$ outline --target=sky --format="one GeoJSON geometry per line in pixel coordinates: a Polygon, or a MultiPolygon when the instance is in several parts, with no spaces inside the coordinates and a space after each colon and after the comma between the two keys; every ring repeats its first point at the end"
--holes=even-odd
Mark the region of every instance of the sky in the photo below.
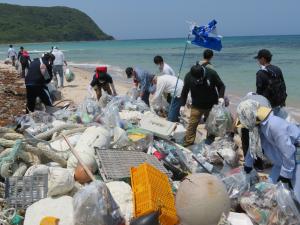
{"type": "Polygon", "coordinates": [[[218,30],[221,35],[226,36],[244,36],[267,35],[289,35],[300,34],[300,15],[299,10],[300,4],[300,0],[205,0],[132,0],[0,0],[0,3],[6,3],[23,5],[44,6],[66,6],[78,9],[84,12],[94,20],[104,32],[113,36],[117,39],[139,39],[168,38],[185,37],[188,32],[188,26],[186,21],[196,21],[199,25],[203,25],[215,18],[218,22],[218,30]]]}

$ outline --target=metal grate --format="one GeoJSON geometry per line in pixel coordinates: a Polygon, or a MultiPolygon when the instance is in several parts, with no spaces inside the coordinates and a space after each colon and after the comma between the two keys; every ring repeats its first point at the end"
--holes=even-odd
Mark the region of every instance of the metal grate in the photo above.
{"type": "Polygon", "coordinates": [[[172,175],[163,165],[157,158],[151,155],[142,152],[124,151],[102,150],[97,149],[96,151],[98,157],[97,162],[98,160],[99,171],[104,181],[121,180],[126,178],[130,178],[130,171],[131,167],[136,167],[145,162],[150,164],[169,176],[170,177],[172,175]]]}
{"type": "Polygon", "coordinates": [[[5,180],[5,194],[6,202],[12,207],[19,209],[26,209],[27,207],[40,200],[47,197],[48,185],[48,175],[34,175],[36,176],[14,177],[10,177],[5,180]]]}

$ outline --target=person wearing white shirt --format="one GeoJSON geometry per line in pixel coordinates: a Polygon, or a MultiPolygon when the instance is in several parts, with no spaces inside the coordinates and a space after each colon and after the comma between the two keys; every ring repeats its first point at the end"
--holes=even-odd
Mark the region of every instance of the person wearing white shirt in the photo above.
{"type": "Polygon", "coordinates": [[[152,105],[156,104],[160,105],[162,101],[163,96],[169,94],[174,97],[173,104],[169,102],[171,104],[169,109],[168,116],[168,120],[172,122],[178,122],[180,113],[181,102],[180,98],[183,86],[183,81],[179,78],[177,83],[177,78],[174,76],[166,74],[163,75],[159,76],[155,76],[152,82],[151,94],[153,94],[152,100],[151,103],[152,105]],[[174,90],[175,92],[175,96],[173,96],[174,94],[174,90]],[[176,87],[176,92],[175,90],[176,87]]]}
{"type": "Polygon", "coordinates": [[[55,60],[53,64],[53,79],[56,87],[58,87],[57,73],[58,75],[59,73],[60,81],[60,87],[64,88],[64,76],[63,67],[64,63],[67,67],[67,63],[64,56],[64,53],[57,48],[59,47],[53,47],[53,49],[52,53],[55,57],[55,60]]]}
{"type": "Polygon", "coordinates": [[[166,63],[164,61],[162,57],[158,55],[154,57],[154,62],[159,68],[159,69],[160,74],[167,74],[169,75],[176,76],[176,75],[173,69],[166,63]]]}
{"type": "Polygon", "coordinates": [[[17,57],[17,53],[13,47],[13,45],[9,45],[8,54],[7,52],[7,57],[12,60],[12,66],[15,66],[15,62],[17,57]]]}

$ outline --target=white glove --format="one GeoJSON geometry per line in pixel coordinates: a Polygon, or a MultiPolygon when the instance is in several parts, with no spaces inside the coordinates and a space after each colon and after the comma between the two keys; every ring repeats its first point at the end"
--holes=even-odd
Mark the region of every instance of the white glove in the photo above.
{"type": "Polygon", "coordinates": [[[218,100],[218,104],[223,105],[225,104],[224,99],[225,98],[219,98],[218,100]]]}
{"type": "Polygon", "coordinates": [[[138,96],[137,101],[141,101],[142,100],[140,96],[139,98],[138,96]]]}
{"type": "Polygon", "coordinates": [[[185,115],[185,108],[186,107],[182,106],[180,108],[180,115],[183,116],[185,115]]]}

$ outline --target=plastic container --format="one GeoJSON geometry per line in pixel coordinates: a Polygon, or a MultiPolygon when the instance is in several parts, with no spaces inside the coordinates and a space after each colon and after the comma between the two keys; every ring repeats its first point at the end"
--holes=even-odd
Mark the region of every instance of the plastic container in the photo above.
{"type": "Polygon", "coordinates": [[[154,167],[146,163],[144,163],[135,168],[131,168],[131,183],[133,191],[134,199],[134,209],[135,217],[142,216],[151,212],[159,210],[161,214],[159,218],[161,225],[174,225],[178,223],[178,220],[176,212],[174,196],[172,192],[171,186],[168,179],[168,176],[164,174],[154,167]]]}

